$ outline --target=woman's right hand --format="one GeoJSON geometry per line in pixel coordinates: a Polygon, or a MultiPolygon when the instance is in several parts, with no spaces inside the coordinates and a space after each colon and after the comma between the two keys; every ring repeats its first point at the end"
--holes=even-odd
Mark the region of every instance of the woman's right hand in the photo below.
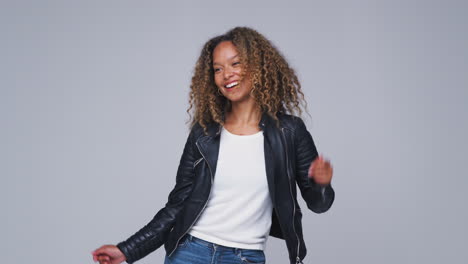
{"type": "Polygon", "coordinates": [[[125,256],[116,245],[104,245],[97,249],[92,252],[94,262],[99,261],[100,264],[119,264],[126,260],[125,256]]]}

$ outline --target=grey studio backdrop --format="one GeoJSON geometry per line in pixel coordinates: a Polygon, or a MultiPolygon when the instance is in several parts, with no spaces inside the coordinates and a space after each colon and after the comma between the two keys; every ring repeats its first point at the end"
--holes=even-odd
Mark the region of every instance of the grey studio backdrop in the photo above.
{"type": "MultiPolygon", "coordinates": [[[[305,2],[239,1],[95,1],[1,1],[0,12],[0,99],[1,249],[2,261],[6,263],[60,263],[75,264],[92,263],[90,251],[104,244],[114,244],[126,238],[145,225],[164,204],[175,182],[175,174],[188,131],[186,110],[190,80],[195,62],[204,41],[235,26],[251,26],[268,37],[283,53],[299,75],[312,118],[304,117],[321,153],[332,160],[335,171],[333,182],[336,192],[335,204],[326,214],[318,214],[304,210],[303,223],[308,254],[304,263],[466,263],[467,254],[467,140],[468,6],[467,1],[309,1],[305,2]]],[[[267,263],[276,264],[288,263],[285,242],[269,236],[266,252],[267,263]]],[[[162,263],[166,251],[161,247],[138,263],[162,263]]],[[[304,202],[300,197],[300,207],[307,208],[304,202]]]]}

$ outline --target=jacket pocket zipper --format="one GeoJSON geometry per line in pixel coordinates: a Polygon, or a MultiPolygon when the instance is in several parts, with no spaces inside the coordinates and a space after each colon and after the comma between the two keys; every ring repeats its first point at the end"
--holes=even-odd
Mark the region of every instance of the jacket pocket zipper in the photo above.
{"type": "Polygon", "coordinates": [[[201,158],[194,162],[193,168],[197,167],[195,166],[197,165],[199,165],[197,164],[203,160],[203,157],[201,157],[201,158]]]}

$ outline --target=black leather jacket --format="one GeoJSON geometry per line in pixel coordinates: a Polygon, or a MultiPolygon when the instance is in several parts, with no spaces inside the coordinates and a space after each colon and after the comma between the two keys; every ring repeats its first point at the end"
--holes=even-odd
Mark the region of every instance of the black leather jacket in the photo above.
{"type": "MultiPolygon", "coordinates": [[[[301,221],[302,213],[296,198],[296,182],[309,209],[316,213],[323,213],[330,208],[334,200],[334,191],[331,185],[321,186],[308,177],[308,170],[311,163],[318,155],[313,139],[300,118],[291,115],[277,114],[281,126],[277,127],[274,119],[264,113],[259,124],[264,136],[264,148],[266,172],[269,190],[274,209],[272,215],[272,224],[269,235],[285,240],[289,254],[290,263],[301,263],[306,255],[306,248],[303,238],[302,225],[301,221]]],[[[209,198],[216,170],[221,128],[219,124],[213,123],[208,126],[208,135],[204,135],[202,127],[198,124],[192,128],[186,142],[177,172],[175,186],[170,193],[165,207],[158,211],[151,221],[128,239],[119,243],[117,247],[125,254],[127,263],[132,263],[144,257],[164,244],[167,254],[171,255],[175,250],[180,240],[190,229],[204,210],[209,198]]]]}

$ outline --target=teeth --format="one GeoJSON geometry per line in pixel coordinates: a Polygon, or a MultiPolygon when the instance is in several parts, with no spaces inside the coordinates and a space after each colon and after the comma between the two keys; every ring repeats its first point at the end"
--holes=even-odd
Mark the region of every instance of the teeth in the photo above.
{"type": "Polygon", "coordinates": [[[230,88],[238,84],[238,82],[234,82],[232,83],[231,83],[225,86],[226,88],[230,88]]]}

